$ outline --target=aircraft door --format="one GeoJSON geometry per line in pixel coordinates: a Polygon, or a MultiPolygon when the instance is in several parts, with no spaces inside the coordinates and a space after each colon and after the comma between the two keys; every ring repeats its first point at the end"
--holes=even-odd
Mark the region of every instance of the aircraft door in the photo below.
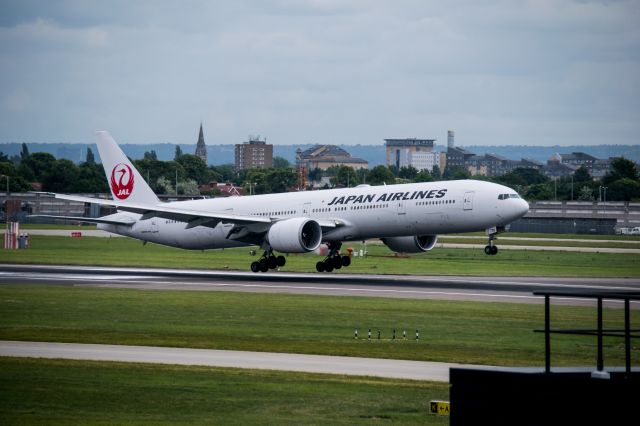
{"type": "Polygon", "coordinates": [[[397,210],[396,221],[399,231],[403,232],[410,227],[409,219],[407,213],[407,208],[405,200],[397,200],[397,210]]]}
{"type": "Polygon", "coordinates": [[[301,211],[301,215],[304,216],[308,216],[310,215],[311,207],[311,203],[306,203],[302,205],[301,211]]]}
{"type": "Polygon", "coordinates": [[[397,214],[400,215],[406,215],[406,205],[405,201],[401,200],[397,201],[398,205],[397,206],[397,214]]]}
{"type": "Polygon", "coordinates": [[[472,210],[473,208],[473,200],[474,192],[467,192],[464,194],[463,205],[463,210],[472,210]]]}

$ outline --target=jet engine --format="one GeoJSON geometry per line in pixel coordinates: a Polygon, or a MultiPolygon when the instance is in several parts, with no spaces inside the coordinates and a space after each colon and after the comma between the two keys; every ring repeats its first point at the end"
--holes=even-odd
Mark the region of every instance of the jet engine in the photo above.
{"type": "Polygon", "coordinates": [[[267,239],[271,247],[277,251],[287,253],[300,253],[309,252],[317,249],[321,243],[322,237],[322,230],[319,224],[314,220],[304,217],[298,217],[279,221],[273,224],[270,228],[267,235],[267,239]]]}
{"type": "Polygon", "coordinates": [[[392,251],[402,253],[417,253],[431,250],[435,245],[437,241],[437,235],[419,235],[415,236],[394,237],[384,238],[382,240],[392,251]]]}

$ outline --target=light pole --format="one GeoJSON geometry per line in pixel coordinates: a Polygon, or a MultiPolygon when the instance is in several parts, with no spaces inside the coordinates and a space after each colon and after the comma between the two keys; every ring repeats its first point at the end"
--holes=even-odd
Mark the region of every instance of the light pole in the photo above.
{"type": "Polygon", "coordinates": [[[571,174],[571,201],[573,201],[574,193],[574,176],[575,175],[571,174]]]}
{"type": "Polygon", "coordinates": [[[606,193],[607,187],[605,186],[599,186],[599,196],[600,200],[603,204],[603,214],[606,214],[606,193]],[[604,197],[603,199],[603,195],[604,193],[604,197]]]}

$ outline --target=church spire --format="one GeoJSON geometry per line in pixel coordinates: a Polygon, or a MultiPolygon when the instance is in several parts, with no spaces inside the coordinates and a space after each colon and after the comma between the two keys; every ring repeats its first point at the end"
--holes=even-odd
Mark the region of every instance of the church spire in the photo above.
{"type": "Polygon", "coordinates": [[[195,155],[202,159],[205,164],[208,164],[207,159],[207,150],[205,144],[203,132],[202,122],[201,122],[199,131],[199,135],[196,147],[195,155]]]}

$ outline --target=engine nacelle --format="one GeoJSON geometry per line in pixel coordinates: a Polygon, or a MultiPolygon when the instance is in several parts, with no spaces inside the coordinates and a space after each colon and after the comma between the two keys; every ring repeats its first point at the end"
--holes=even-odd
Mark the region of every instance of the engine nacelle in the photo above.
{"type": "Polygon", "coordinates": [[[271,247],[277,251],[287,253],[303,253],[315,250],[319,247],[322,239],[322,230],[317,221],[304,217],[299,217],[278,221],[271,226],[267,235],[267,239],[271,247]]]}
{"type": "Polygon", "coordinates": [[[434,247],[437,242],[437,235],[419,235],[415,236],[393,237],[381,239],[392,251],[402,253],[418,253],[428,251],[434,248],[434,247]]]}

